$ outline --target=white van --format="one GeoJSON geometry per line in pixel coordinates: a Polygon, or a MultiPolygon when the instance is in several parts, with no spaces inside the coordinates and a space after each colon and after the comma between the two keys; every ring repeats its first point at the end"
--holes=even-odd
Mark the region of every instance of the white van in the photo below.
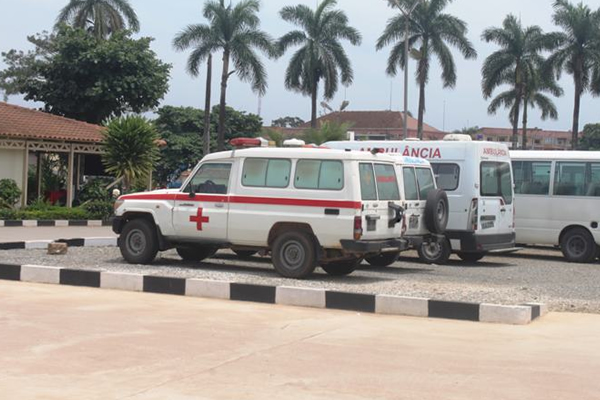
{"type": "Polygon", "coordinates": [[[511,251],[515,249],[515,242],[512,171],[508,147],[500,143],[467,141],[343,141],[325,143],[323,146],[335,149],[366,150],[374,148],[382,148],[389,153],[403,156],[423,158],[429,160],[435,174],[438,187],[446,192],[448,196],[450,213],[445,235],[447,240],[426,242],[417,248],[422,262],[441,264],[446,263],[451,253],[455,253],[462,259],[469,262],[477,262],[488,252],[511,251]]]}
{"type": "Polygon", "coordinates": [[[515,183],[516,225],[516,240],[518,244],[559,245],[566,259],[572,262],[592,262],[597,258],[600,241],[600,151],[511,151],[515,183]]]}
{"type": "MultiPolygon", "coordinates": [[[[388,253],[396,254],[408,247],[408,242],[401,238],[404,214],[396,171],[396,160],[388,155],[323,149],[291,148],[253,148],[209,154],[201,161],[181,188],[120,196],[116,203],[113,230],[120,235],[119,243],[122,255],[129,263],[152,263],[158,251],[174,248],[184,260],[197,261],[209,257],[221,248],[230,248],[240,254],[251,254],[256,251],[271,252],[275,270],[285,277],[302,278],[309,276],[318,265],[331,275],[345,275],[351,273],[362,260],[388,253]]],[[[239,139],[242,145],[258,144],[255,139],[239,139]]]]}

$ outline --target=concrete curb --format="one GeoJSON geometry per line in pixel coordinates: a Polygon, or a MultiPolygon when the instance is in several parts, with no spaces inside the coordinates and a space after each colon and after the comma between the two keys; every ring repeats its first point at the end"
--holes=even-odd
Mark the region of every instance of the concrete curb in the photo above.
{"type": "Polygon", "coordinates": [[[93,227],[106,226],[112,226],[112,221],[94,220],[0,220],[0,227],[55,227],[78,226],[82,227],[87,226],[93,227]]]}
{"type": "Polygon", "coordinates": [[[543,304],[533,303],[516,306],[510,306],[444,301],[422,298],[416,298],[341,292],[322,289],[259,285],[220,281],[166,277],[137,274],[94,271],[31,265],[10,265],[0,264],[0,280],[20,281],[55,284],[174,295],[276,304],[291,306],[321,308],[380,314],[435,318],[518,325],[525,325],[548,313],[547,307],[543,304]]]}
{"type": "Polygon", "coordinates": [[[112,247],[117,246],[117,237],[99,237],[97,238],[80,238],[68,239],[46,240],[11,242],[0,243],[0,250],[32,249],[45,249],[49,243],[56,242],[65,243],[70,247],[112,247]]]}

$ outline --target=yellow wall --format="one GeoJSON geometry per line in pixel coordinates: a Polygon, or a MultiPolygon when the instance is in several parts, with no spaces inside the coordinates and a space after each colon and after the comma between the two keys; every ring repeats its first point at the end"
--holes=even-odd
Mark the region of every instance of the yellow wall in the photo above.
{"type": "Polygon", "coordinates": [[[23,189],[23,164],[24,150],[0,149],[0,179],[13,179],[18,184],[19,188],[23,189]]]}

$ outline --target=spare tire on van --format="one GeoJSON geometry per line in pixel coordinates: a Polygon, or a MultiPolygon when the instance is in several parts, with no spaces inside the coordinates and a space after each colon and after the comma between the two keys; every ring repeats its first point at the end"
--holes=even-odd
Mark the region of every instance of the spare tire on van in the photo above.
{"type": "Polygon", "coordinates": [[[443,234],[446,230],[449,218],[449,204],[447,195],[445,191],[441,189],[433,189],[428,192],[425,209],[425,225],[430,232],[434,234],[443,234]]]}

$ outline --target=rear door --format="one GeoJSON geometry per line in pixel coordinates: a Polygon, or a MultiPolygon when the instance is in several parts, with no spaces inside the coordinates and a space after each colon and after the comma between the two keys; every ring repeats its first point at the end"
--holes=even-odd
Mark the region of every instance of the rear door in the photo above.
{"type": "Polygon", "coordinates": [[[406,166],[403,169],[404,186],[406,199],[407,219],[407,228],[406,235],[413,236],[421,236],[429,233],[425,225],[425,211],[427,196],[431,190],[436,188],[433,174],[431,168],[406,166]]]}
{"type": "Polygon", "coordinates": [[[359,167],[361,188],[361,192],[363,207],[362,213],[363,223],[363,240],[370,240],[396,238],[402,236],[402,222],[396,223],[389,223],[395,219],[396,214],[394,207],[390,207],[390,203],[394,206],[401,206],[401,200],[397,177],[394,164],[390,163],[380,163],[360,162],[359,167]]]}
{"type": "Polygon", "coordinates": [[[479,220],[479,228],[482,235],[513,233],[513,185],[511,164],[506,161],[482,161],[480,165],[480,186],[481,200],[479,220]]]}

